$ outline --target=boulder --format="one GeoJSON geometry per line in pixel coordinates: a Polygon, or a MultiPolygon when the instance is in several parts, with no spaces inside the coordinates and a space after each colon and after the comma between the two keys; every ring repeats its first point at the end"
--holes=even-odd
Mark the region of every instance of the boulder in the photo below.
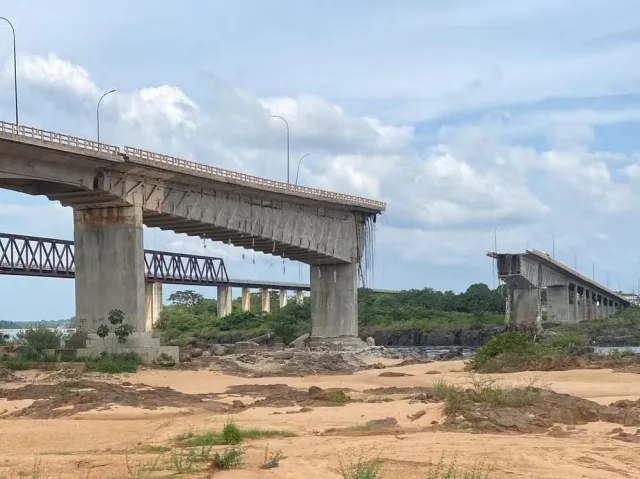
{"type": "Polygon", "coordinates": [[[294,355],[294,351],[282,351],[274,353],[273,358],[277,360],[288,360],[293,359],[294,355]]]}
{"type": "Polygon", "coordinates": [[[240,354],[255,353],[260,349],[260,345],[258,343],[250,341],[243,341],[235,343],[235,354],[240,355],[240,354]]]}
{"type": "Polygon", "coordinates": [[[375,344],[375,339],[372,337],[367,337],[366,339],[366,343],[368,347],[375,347],[376,343],[375,344]]]}
{"type": "Polygon", "coordinates": [[[203,352],[204,351],[200,348],[192,348],[190,352],[191,357],[194,358],[202,356],[203,352]]]}
{"type": "Polygon", "coordinates": [[[248,342],[252,342],[254,343],[261,344],[265,343],[274,337],[273,333],[267,333],[262,335],[248,340],[248,342]]]}
{"type": "Polygon", "coordinates": [[[398,427],[398,420],[392,417],[387,417],[387,418],[368,421],[366,424],[367,427],[372,428],[389,428],[398,427]]]}
{"type": "Polygon", "coordinates": [[[214,344],[211,348],[211,352],[216,356],[223,356],[227,354],[227,349],[225,346],[218,344],[214,344]]]}
{"type": "Polygon", "coordinates": [[[190,345],[196,345],[198,342],[199,341],[198,338],[194,337],[190,337],[185,341],[190,345]]]}
{"type": "Polygon", "coordinates": [[[202,357],[209,357],[213,354],[208,350],[204,350],[202,353],[202,357]]]}
{"type": "Polygon", "coordinates": [[[311,334],[307,333],[300,336],[293,341],[291,342],[289,346],[294,347],[299,344],[302,343],[306,343],[310,337],[310,335],[311,334]]]}

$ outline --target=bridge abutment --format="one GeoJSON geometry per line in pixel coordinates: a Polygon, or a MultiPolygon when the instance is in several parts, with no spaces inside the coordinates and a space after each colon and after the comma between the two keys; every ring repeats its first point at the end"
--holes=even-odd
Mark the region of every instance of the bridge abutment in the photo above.
{"type": "Polygon", "coordinates": [[[357,294],[358,266],[355,262],[350,264],[328,265],[315,265],[311,267],[310,283],[311,295],[311,316],[312,330],[310,343],[311,347],[325,344],[337,343],[349,346],[363,347],[364,343],[358,336],[358,315],[357,294]]]}
{"type": "Polygon", "coordinates": [[[136,331],[142,332],[146,330],[143,230],[142,208],[137,206],[74,209],[75,277],[75,292],[77,328],[86,332],[95,332],[100,324],[106,324],[109,312],[117,308],[125,313],[127,323],[134,327],[136,331]]]}

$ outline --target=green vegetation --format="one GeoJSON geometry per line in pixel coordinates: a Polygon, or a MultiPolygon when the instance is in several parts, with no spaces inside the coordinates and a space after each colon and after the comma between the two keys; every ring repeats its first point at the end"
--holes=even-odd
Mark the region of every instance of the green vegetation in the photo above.
{"type": "Polygon", "coordinates": [[[432,466],[425,479],[489,479],[490,470],[487,469],[483,463],[478,463],[470,468],[462,468],[458,466],[455,457],[451,462],[447,464],[443,456],[438,463],[432,466]]]}
{"type": "Polygon", "coordinates": [[[141,357],[137,353],[131,352],[125,353],[112,353],[114,354],[103,353],[97,357],[87,359],[86,362],[88,371],[108,373],[111,374],[124,373],[126,372],[131,373],[135,372],[142,361],[141,357]]]}
{"type": "MultiPolygon", "coordinates": [[[[504,324],[504,298],[500,289],[492,290],[484,284],[473,284],[464,293],[442,292],[428,288],[391,293],[374,293],[366,288],[359,291],[359,318],[362,336],[408,331],[423,333],[489,326],[498,326],[504,324]]],[[[192,291],[180,291],[168,297],[171,304],[165,307],[156,326],[166,340],[177,340],[182,345],[187,338],[195,336],[207,340],[216,340],[220,342],[232,342],[249,339],[271,331],[288,343],[303,333],[310,332],[311,305],[308,297],[301,305],[291,303],[280,310],[278,292],[271,292],[271,313],[253,312],[261,309],[259,292],[251,295],[251,312],[241,312],[240,298],[235,299],[232,304],[232,314],[222,319],[217,317],[217,302],[192,291]]]]}
{"type": "Polygon", "coordinates": [[[213,457],[212,462],[212,466],[214,470],[228,470],[234,468],[240,467],[242,463],[242,459],[245,451],[241,447],[234,446],[224,450],[222,453],[216,452],[213,457]]]}
{"type": "Polygon", "coordinates": [[[380,458],[366,459],[363,453],[354,458],[350,458],[346,463],[342,458],[339,463],[339,474],[345,479],[380,479],[384,463],[380,458]]]}
{"type": "MultiPolygon", "coordinates": [[[[19,332],[13,342],[18,348],[12,351],[0,351],[0,365],[10,370],[25,370],[34,368],[38,363],[54,361],[53,357],[44,352],[48,349],[56,349],[60,347],[61,333],[50,329],[42,324],[38,323],[33,325],[28,329],[19,332]]],[[[3,337],[1,345],[5,345],[9,344],[9,337],[3,337]]]]}
{"type": "Polygon", "coordinates": [[[285,459],[283,452],[279,450],[273,452],[269,452],[269,448],[267,446],[265,449],[265,454],[263,463],[260,469],[270,469],[275,468],[279,466],[281,460],[285,459]]]}
{"type": "Polygon", "coordinates": [[[445,401],[444,414],[451,415],[465,411],[465,405],[470,402],[497,407],[522,407],[537,404],[545,390],[545,386],[538,386],[535,381],[521,386],[504,386],[496,380],[488,378],[480,378],[472,376],[470,386],[464,387],[450,384],[440,380],[434,387],[434,393],[445,401]]]}
{"type": "Polygon", "coordinates": [[[226,424],[221,432],[214,431],[210,431],[198,434],[191,432],[183,433],[176,438],[176,442],[180,445],[186,447],[214,446],[223,445],[236,445],[246,440],[262,438],[295,437],[294,433],[286,431],[260,430],[258,429],[242,429],[237,427],[234,423],[231,422],[226,424]]]}
{"type": "MultiPolygon", "coordinates": [[[[17,322],[4,320],[0,320],[0,329],[12,329],[16,330],[23,329],[27,329],[33,327],[35,323],[31,321],[19,321],[17,322]]],[[[70,319],[58,320],[41,321],[36,323],[48,328],[52,328],[65,327],[72,322],[73,318],[70,319]]]]}

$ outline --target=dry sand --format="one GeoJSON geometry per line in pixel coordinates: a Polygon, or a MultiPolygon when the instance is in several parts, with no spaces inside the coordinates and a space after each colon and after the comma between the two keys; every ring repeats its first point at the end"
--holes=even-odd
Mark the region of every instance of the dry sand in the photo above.
{"type": "MultiPolygon", "coordinates": [[[[456,456],[458,464],[471,465],[480,461],[494,468],[493,478],[640,478],[640,445],[613,440],[608,433],[617,425],[598,423],[581,426],[570,437],[556,438],[543,435],[482,434],[463,432],[424,431],[431,423],[442,419],[442,406],[438,404],[410,404],[405,400],[382,403],[357,403],[339,407],[323,407],[301,414],[284,414],[300,408],[251,408],[232,416],[239,427],[293,431],[298,437],[249,441],[243,469],[215,473],[215,477],[234,478],[295,478],[316,479],[339,478],[337,471],[339,459],[348,459],[362,453],[386,459],[383,478],[425,478],[431,462],[456,456]],[[393,416],[405,430],[401,435],[318,435],[328,429],[362,425],[368,421],[393,416]],[[286,457],[277,469],[259,470],[267,444],[270,450],[282,450],[286,457]],[[426,415],[413,422],[406,417],[420,410],[426,410],[426,415]]],[[[59,419],[38,420],[21,418],[0,420],[0,477],[29,477],[35,460],[40,462],[51,478],[133,478],[127,471],[126,460],[131,466],[154,461],[158,454],[148,452],[150,446],[171,446],[173,437],[186,431],[219,430],[230,417],[196,408],[164,408],[146,410],[129,407],[115,407],[105,411],[90,411],[59,419]]],[[[168,386],[185,393],[223,393],[229,385],[286,384],[293,387],[347,388],[361,392],[367,389],[394,386],[427,386],[441,379],[461,385],[469,380],[469,374],[462,371],[463,362],[439,362],[384,370],[404,372],[413,376],[391,378],[379,377],[381,370],[369,370],[346,376],[312,376],[301,378],[238,378],[207,371],[171,371],[149,370],[121,376],[121,380],[153,386],[168,386]],[[424,374],[435,370],[440,374],[424,374]]],[[[640,395],[640,375],[615,373],[610,370],[578,370],[574,371],[501,374],[490,376],[512,383],[524,383],[535,379],[557,391],[583,397],[605,404],[622,399],[638,399],[640,395]]],[[[8,401],[0,399],[0,412],[28,406],[32,401],[8,401]]],[[[225,397],[227,403],[237,398],[250,403],[249,397],[225,397]]],[[[209,477],[206,473],[178,477],[209,477]]],[[[34,381],[33,372],[21,375],[34,381]]],[[[629,432],[635,433],[635,428],[625,428],[629,432]]]]}

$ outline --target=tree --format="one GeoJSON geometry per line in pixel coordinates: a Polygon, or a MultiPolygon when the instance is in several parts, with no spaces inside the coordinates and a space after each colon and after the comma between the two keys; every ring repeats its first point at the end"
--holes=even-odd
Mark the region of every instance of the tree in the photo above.
{"type": "Polygon", "coordinates": [[[203,295],[197,293],[192,290],[187,290],[185,291],[179,291],[170,295],[168,299],[172,303],[179,306],[190,307],[196,306],[202,303],[205,299],[203,295]]]}

